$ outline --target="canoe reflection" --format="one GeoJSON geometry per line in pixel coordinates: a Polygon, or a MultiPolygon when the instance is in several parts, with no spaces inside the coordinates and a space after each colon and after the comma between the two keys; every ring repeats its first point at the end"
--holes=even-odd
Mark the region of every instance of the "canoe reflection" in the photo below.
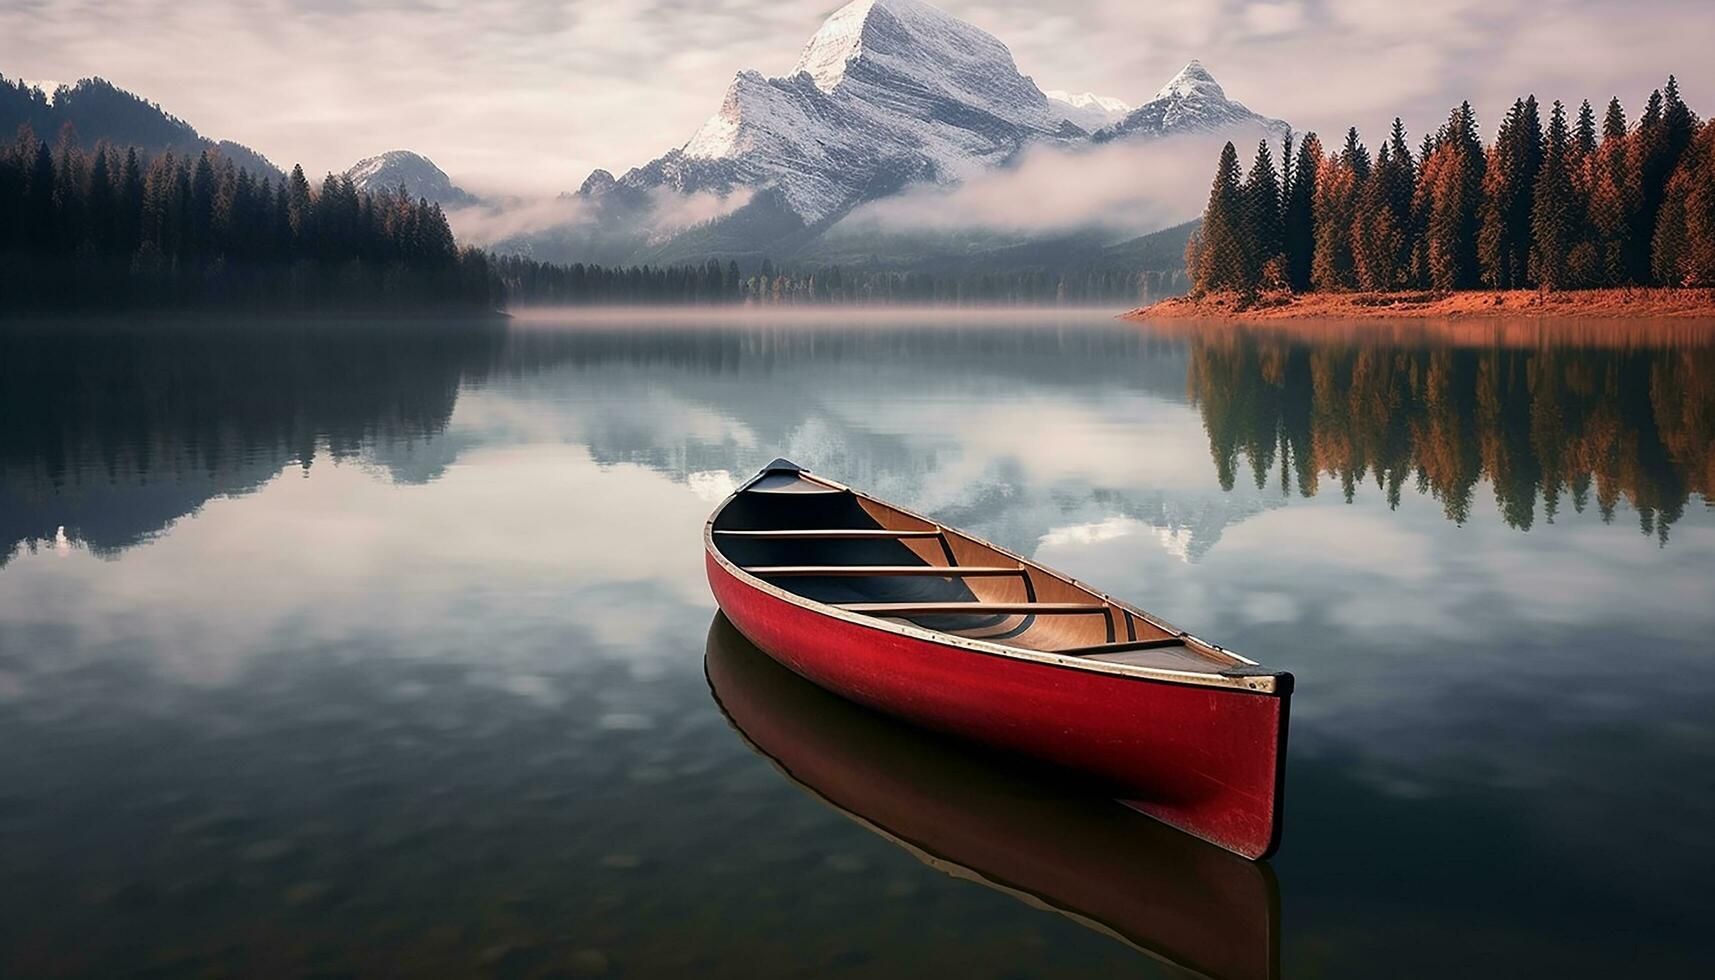
{"type": "Polygon", "coordinates": [[[1051,909],[1175,966],[1218,979],[1278,977],[1279,892],[1270,867],[1237,857],[1057,778],[1054,773],[920,731],[833,696],[774,662],[718,613],[708,633],[705,667],[711,690],[732,725],[748,743],[804,789],[935,869],[1003,891],[1035,907],[1051,909]]]}

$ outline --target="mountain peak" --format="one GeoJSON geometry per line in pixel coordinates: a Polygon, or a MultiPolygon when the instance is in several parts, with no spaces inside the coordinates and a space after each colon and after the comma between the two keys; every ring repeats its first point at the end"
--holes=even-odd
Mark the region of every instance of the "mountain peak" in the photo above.
{"type": "Polygon", "coordinates": [[[987,32],[921,0],[853,0],[830,15],[806,45],[792,74],[807,73],[821,91],[829,93],[848,80],[852,67],[866,63],[870,68],[927,79],[957,79],[962,76],[1017,72],[1008,47],[987,32]]]}
{"type": "Polygon", "coordinates": [[[1154,99],[1202,97],[1225,100],[1225,92],[1208,70],[1199,60],[1193,59],[1161,89],[1155,94],[1154,99]]]}
{"type": "Polygon", "coordinates": [[[865,54],[866,46],[874,45],[879,35],[887,33],[887,26],[878,22],[888,20],[903,27],[907,35],[918,33],[915,29],[929,28],[931,34],[950,25],[973,29],[948,14],[919,0],[853,0],[830,15],[806,45],[792,74],[807,73],[822,91],[830,92],[843,80],[848,66],[865,54]]]}
{"type": "Polygon", "coordinates": [[[426,157],[408,150],[393,150],[359,160],[345,172],[359,190],[390,191],[403,185],[409,195],[447,206],[462,206],[476,203],[476,198],[454,185],[446,173],[426,157]]]}

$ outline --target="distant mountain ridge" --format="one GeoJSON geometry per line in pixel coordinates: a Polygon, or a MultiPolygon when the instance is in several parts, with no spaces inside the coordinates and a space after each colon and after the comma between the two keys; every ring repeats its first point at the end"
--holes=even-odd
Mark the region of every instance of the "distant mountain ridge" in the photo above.
{"type": "Polygon", "coordinates": [[[87,148],[104,141],[116,147],[136,147],[150,156],[166,152],[192,156],[209,149],[256,176],[284,180],[284,172],[259,152],[238,143],[204,137],[191,125],[158,106],[99,77],[85,78],[70,86],[59,86],[51,94],[21,81],[9,81],[0,75],[0,133],[9,139],[21,125],[28,125],[39,139],[53,144],[68,123],[81,145],[87,148]]]}

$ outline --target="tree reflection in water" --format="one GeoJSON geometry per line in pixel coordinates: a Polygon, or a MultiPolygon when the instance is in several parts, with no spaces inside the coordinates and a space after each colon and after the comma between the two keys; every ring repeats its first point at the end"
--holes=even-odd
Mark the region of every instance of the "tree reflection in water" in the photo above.
{"type": "Polygon", "coordinates": [[[1708,500],[1715,472],[1715,331],[1697,324],[1623,324],[1469,327],[1453,324],[1368,329],[1309,325],[1204,327],[1193,334],[1188,387],[1202,416],[1222,488],[1230,490],[1246,468],[1259,489],[1275,481],[1283,494],[1317,495],[1330,480],[1352,501],[1361,482],[1373,481],[1395,508],[1407,483],[1438,500],[1450,521],[1466,523],[1485,478],[1507,525],[1528,531],[1540,516],[1550,524],[1567,504],[1580,513],[1593,504],[1608,522],[1622,497],[1637,511],[1641,529],[1664,543],[1693,496],[1708,500]]]}

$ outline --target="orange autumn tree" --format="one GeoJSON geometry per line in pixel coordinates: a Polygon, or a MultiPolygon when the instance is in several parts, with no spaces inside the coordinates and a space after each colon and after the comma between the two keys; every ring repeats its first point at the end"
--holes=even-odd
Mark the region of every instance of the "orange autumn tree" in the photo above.
{"type": "Polygon", "coordinates": [[[1231,146],[1225,150],[1202,230],[1186,253],[1194,292],[1229,291],[1247,295],[1281,283],[1295,291],[1432,289],[1437,290],[1715,285],[1715,173],[1708,129],[1684,102],[1671,75],[1663,89],[1653,92],[1635,126],[1629,126],[1619,98],[1610,99],[1600,127],[1589,101],[1580,102],[1575,123],[1558,101],[1545,129],[1534,97],[1516,100],[1489,147],[1484,145],[1473,108],[1461,103],[1413,156],[1397,119],[1392,137],[1373,162],[1354,128],[1338,153],[1326,156],[1313,136],[1306,136],[1295,156],[1288,138],[1277,184],[1243,177],[1231,146]]]}

